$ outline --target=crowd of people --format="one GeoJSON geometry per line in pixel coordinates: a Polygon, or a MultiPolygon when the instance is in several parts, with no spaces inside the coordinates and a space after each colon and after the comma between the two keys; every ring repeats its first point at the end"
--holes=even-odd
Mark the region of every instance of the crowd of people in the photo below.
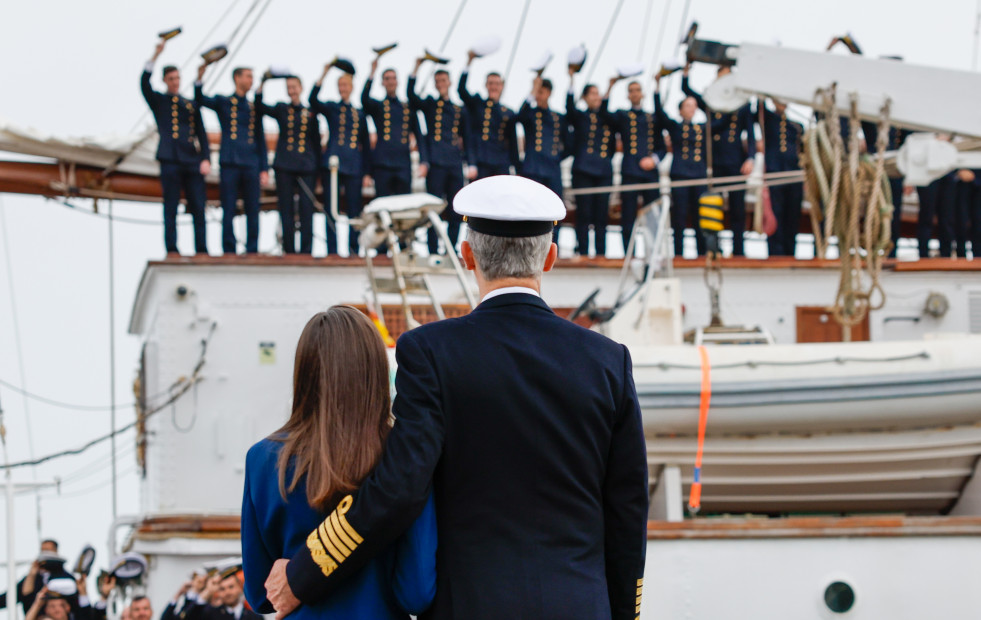
{"type": "MultiPolygon", "coordinates": [[[[400,98],[398,73],[392,68],[380,73],[384,96],[376,99],[372,93],[381,53],[375,58],[361,92],[360,107],[353,100],[355,68],[351,62],[340,58],[328,63],[304,102],[302,80],[286,70],[265,71],[250,101],[255,79],[251,68],[239,67],[231,71],[235,89],[231,95],[205,95],[202,82],[208,63],[199,68],[193,101],[180,96],[180,71],[174,66],[163,67],[164,94],[151,88],[151,72],[166,43],[162,39],[142,76],[142,91],[156,119],[160,137],[158,149],[164,202],[164,234],[167,253],[177,253],[176,216],[182,193],[194,221],[196,253],[206,253],[204,176],[211,171],[211,155],[200,109],[212,110],[221,125],[220,172],[223,253],[236,254],[239,244],[232,225],[241,199],[246,219],[245,253],[258,252],[260,192],[270,181],[263,117],[274,118],[280,128],[272,163],[282,228],[283,253],[312,253],[318,185],[326,203],[335,189],[329,163],[336,157],[336,193],[350,218],[360,215],[367,187],[378,197],[412,192],[413,175],[424,178],[427,191],[449,202],[444,212],[449,240],[457,245],[462,221],[452,210],[453,197],[467,183],[487,176],[516,174],[540,182],[575,204],[576,255],[605,256],[611,196],[620,196],[620,230],[625,250],[640,207],[657,199],[659,174],[657,165],[671,151],[671,189],[675,256],[682,256],[685,229],[697,227],[698,203],[707,186],[692,182],[707,178],[710,160],[714,178],[744,177],[753,171],[756,151],[763,151],[766,172],[798,171],[803,125],[789,117],[784,102],[747,104],[730,113],[714,112],[689,85],[687,66],[682,81],[683,98],[675,118],[661,105],[660,86],[666,71],[657,72],[652,112],[645,109],[642,82],[630,81],[627,87],[629,106],[616,112],[609,109],[610,92],[623,75],[612,76],[605,94],[593,83],[576,88],[578,66],[571,64],[564,111],[549,107],[554,84],[539,72],[519,110],[502,104],[503,77],[493,70],[486,75],[484,95],[468,87],[471,64],[481,56],[471,51],[456,88],[460,103],[453,102],[450,73],[440,68],[433,73],[436,96],[420,97],[416,74],[425,61],[446,62],[429,54],[418,59],[409,77],[404,100],[400,98]],[[289,101],[269,104],[262,95],[266,81],[284,77],[289,101]],[[329,71],[337,68],[339,101],[322,101],[319,94],[329,71]],[[569,192],[563,186],[561,163],[571,157],[571,189],[611,188],[587,193],[569,192]],[[633,188],[620,192],[615,184],[613,156],[620,149],[619,183],[633,188]],[[705,122],[694,121],[699,108],[706,114],[705,122]],[[326,136],[322,136],[319,115],[325,117],[326,136]],[[412,147],[419,153],[413,168],[412,147]],[[376,131],[369,135],[369,117],[376,131]]],[[[928,256],[936,220],[941,256],[965,255],[968,241],[981,248],[981,181],[975,171],[961,170],[919,189],[920,213],[918,236],[921,257],[928,256]]],[[[803,198],[802,183],[771,186],[769,195],[778,230],[767,238],[769,256],[794,256],[803,198]]],[[[744,190],[727,191],[727,225],[732,235],[731,255],[743,256],[746,221],[744,190]]],[[[897,208],[893,223],[893,254],[899,239],[903,195],[914,191],[892,178],[893,201],[897,208]]],[[[338,254],[337,225],[325,207],[327,254],[338,254]]],[[[876,152],[876,127],[866,123],[862,127],[869,154],[876,152]]],[[[907,132],[892,129],[888,149],[901,147],[907,132]]],[[[431,230],[428,239],[429,253],[446,253],[431,230]]],[[[349,256],[364,251],[353,231],[349,236],[349,256]]],[[[695,234],[699,256],[706,251],[702,234],[695,234]]]]}

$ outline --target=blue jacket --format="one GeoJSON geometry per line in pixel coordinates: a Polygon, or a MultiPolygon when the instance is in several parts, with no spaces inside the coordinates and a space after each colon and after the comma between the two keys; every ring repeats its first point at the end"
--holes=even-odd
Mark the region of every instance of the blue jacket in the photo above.
{"type": "Polygon", "coordinates": [[[376,142],[372,154],[372,165],[377,168],[396,169],[411,167],[409,136],[414,134],[421,164],[428,162],[428,155],[417,117],[411,111],[410,107],[395,97],[386,97],[381,100],[371,99],[370,92],[373,80],[367,79],[363,88],[361,98],[363,111],[373,119],[376,129],[376,142]]]}
{"type": "MultiPolygon", "coordinates": [[[[804,131],[803,126],[799,123],[789,120],[785,114],[780,115],[764,106],[762,131],[764,138],[766,172],[790,171],[799,169],[799,149],[804,131]]],[[[758,118],[758,106],[753,114],[754,118],[758,118]]]]}
{"type": "Polygon", "coordinates": [[[262,94],[257,94],[255,98],[255,106],[260,116],[269,116],[275,119],[279,126],[279,131],[273,169],[296,173],[314,173],[321,157],[321,141],[319,127],[315,113],[305,106],[282,102],[271,106],[264,104],[262,94]]]}
{"type": "Polygon", "coordinates": [[[560,163],[568,154],[568,124],[565,116],[548,108],[532,107],[529,102],[525,101],[519,111],[517,117],[517,122],[523,126],[525,135],[524,154],[520,172],[523,176],[538,177],[554,177],[561,174],[560,163]]]}
{"type": "Polygon", "coordinates": [[[475,140],[475,154],[476,164],[483,164],[493,166],[518,166],[519,162],[516,132],[516,115],[511,109],[499,103],[471,93],[466,88],[468,72],[464,71],[461,75],[458,85],[458,93],[469,113],[472,125],[472,134],[475,140]]]}
{"type": "Polygon", "coordinates": [[[687,77],[682,78],[682,89],[685,95],[695,98],[699,108],[711,116],[713,168],[738,170],[746,160],[755,157],[756,147],[753,118],[749,102],[729,113],[711,112],[701,95],[691,89],[687,77]],[[747,142],[744,148],[742,135],[745,130],[747,137],[747,142]]]}
{"type": "MultiPolygon", "coordinates": [[[[432,602],[436,585],[436,527],[434,502],[431,496],[422,513],[405,533],[378,557],[370,561],[327,600],[314,604],[304,604],[289,617],[293,620],[349,620],[402,620],[425,610],[432,602]]],[[[261,614],[274,611],[266,598],[264,582],[274,561],[307,548],[307,538],[324,520],[327,514],[309,507],[303,482],[283,500],[279,490],[277,460],[282,443],[271,439],[265,439],[252,446],[247,455],[241,526],[245,595],[251,606],[261,614]]]]}
{"type": "Polygon", "coordinates": [[[705,125],[685,121],[680,123],[672,119],[664,112],[658,91],[654,95],[655,115],[659,124],[666,129],[671,139],[673,158],[670,174],[672,178],[683,178],[692,179],[705,178],[707,173],[705,157],[705,125]]]}
{"type": "Polygon", "coordinates": [[[397,344],[395,423],[381,461],[363,483],[344,519],[362,540],[348,558],[327,576],[303,546],[286,568],[290,585],[301,601],[312,602],[329,596],[416,516],[434,489],[439,531],[436,600],[423,618],[480,620],[521,619],[550,620],[634,620],[641,593],[646,546],[648,498],[646,445],[627,347],[556,316],[541,298],[513,292],[488,299],[466,316],[431,323],[402,334],[397,344]]]}
{"type": "MultiPolygon", "coordinates": [[[[878,124],[862,120],[861,124],[867,147],[867,153],[872,154],[877,153],[878,124]]],[[[886,148],[887,151],[897,150],[902,146],[906,139],[912,132],[890,126],[886,148]]]]}
{"type": "Polygon", "coordinates": [[[574,94],[569,92],[566,99],[566,118],[572,133],[572,145],[570,149],[573,156],[573,171],[601,177],[612,175],[612,156],[616,149],[615,138],[615,126],[612,118],[608,111],[608,100],[604,99],[598,110],[588,110],[584,112],[576,108],[574,94]]]}
{"type": "Polygon", "coordinates": [[[221,129],[221,139],[219,162],[221,166],[253,167],[261,171],[268,171],[268,159],[264,132],[254,105],[246,97],[214,95],[205,97],[201,83],[195,83],[195,104],[212,110],[217,114],[221,129]]]}
{"type": "Polygon", "coordinates": [[[320,86],[315,85],[311,91],[309,101],[312,111],[324,115],[328,126],[328,139],[321,163],[321,168],[328,168],[330,156],[336,155],[339,159],[339,174],[361,176],[371,173],[371,153],[368,128],[365,113],[351,103],[323,101],[319,101],[320,86]]]}
{"type": "Polygon", "coordinates": [[[621,164],[621,175],[626,178],[641,179],[652,181],[658,181],[658,171],[656,167],[650,170],[641,170],[639,162],[645,157],[653,155],[662,160],[666,153],[666,147],[662,132],[662,127],[658,124],[654,114],[645,111],[641,108],[633,108],[626,110],[621,110],[613,114],[613,122],[623,144],[623,156],[621,164]]]}
{"type": "Polygon", "coordinates": [[[408,79],[407,91],[410,108],[414,113],[422,112],[426,121],[427,130],[424,138],[430,164],[449,167],[454,166],[458,168],[465,162],[471,165],[477,165],[471,137],[471,120],[466,109],[449,101],[428,96],[424,100],[415,92],[416,78],[413,76],[408,79]]]}
{"type": "Polygon", "coordinates": [[[207,136],[199,110],[193,103],[180,95],[171,95],[151,90],[151,72],[143,71],[141,79],[141,91],[151,110],[158,128],[159,140],[155,158],[162,162],[194,166],[199,166],[201,162],[210,159],[210,149],[207,136]]]}

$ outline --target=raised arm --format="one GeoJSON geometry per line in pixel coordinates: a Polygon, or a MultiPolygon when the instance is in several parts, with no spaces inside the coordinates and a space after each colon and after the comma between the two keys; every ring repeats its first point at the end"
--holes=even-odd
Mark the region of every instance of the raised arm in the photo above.
{"type": "Polygon", "coordinates": [[[373,82],[374,75],[377,69],[378,61],[377,56],[373,61],[371,67],[371,71],[363,87],[361,95],[361,101],[364,112],[368,115],[374,115],[380,111],[380,102],[371,98],[370,93],[373,82]]]}
{"type": "Polygon", "coordinates": [[[270,106],[265,104],[264,101],[263,90],[266,79],[264,76],[260,82],[258,87],[255,93],[254,102],[260,122],[263,116],[268,116],[275,118],[275,106],[270,106]]]}
{"type": "Polygon", "coordinates": [[[202,65],[198,71],[198,77],[194,85],[194,102],[197,107],[206,107],[215,111],[217,111],[217,98],[212,96],[205,96],[203,92],[203,76],[206,65],[202,65]]]}
{"type": "Polygon", "coordinates": [[[462,102],[468,109],[481,103],[480,98],[470,93],[467,88],[467,83],[469,72],[469,63],[464,69],[459,77],[457,92],[462,102]]]}
{"type": "Polygon", "coordinates": [[[411,111],[416,112],[422,110],[424,101],[416,92],[416,77],[419,68],[424,61],[423,57],[416,60],[415,66],[407,81],[407,98],[411,111]]]}
{"type": "Polygon", "coordinates": [[[153,55],[145,66],[141,79],[141,91],[150,108],[154,108],[154,101],[157,95],[152,89],[150,80],[153,67],[161,54],[165,46],[165,41],[161,39],[157,44],[153,55]]]}
{"type": "Polygon", "coordinates": [[[648,507],[648,467],[640,408],[633,380],[631,359],[628,350],[624,346],[624,384],[612,435],[603,492],[606,573],[612,618],[618,620],[632,620],[639,617],[645,562],[648,507]]]}
{"type": "Polygon", "coordinates": [[[688,75],[689,69],[689,65],[686,65],[683,71],[682,83],[682,91],[687,96],[693,97],[696,101],[699,108],[703,111],[707,111],[708,107],[701,95],[695,91],[690,87],[688,75]]]}
{"type": "Polygon", "coordinates": [[[569,124],[575,126],[581,112],[576,108],[574,88],[574,71],[571,67],[569,70],[569,87],[566,99],[566,119],[569,124]]]}

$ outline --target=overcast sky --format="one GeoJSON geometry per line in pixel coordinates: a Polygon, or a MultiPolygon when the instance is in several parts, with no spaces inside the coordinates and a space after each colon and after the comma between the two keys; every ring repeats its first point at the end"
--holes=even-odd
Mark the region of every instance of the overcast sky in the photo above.
{"type": "MultiPolygon", "coordinates": [[[[138,86],[139,75],[154,46],[158,32],[182,24],[185,34],[170,42],[161,63],[182,65],[230,5],[236,8],[206,44],[227,39],[253,0],[171,0],[155,3],[98,0],[11,2],[5,4],[0,25],[0,84],[4,85],[0,116],[3,121],[63,137],[126,134],[147,118],[138,86]]],[[[5,236],[0,242],[0,379],[48,398],[86,405],[106,405],[109,401],[108,237],[106,220],[39,198],[0,194],[5,236]],[[19,360],[13,317],[16,310],[23,364],[19,360]]],[[[689,18],[699,21],[701,37],[727,42],[773,43],[813,50],[822,49],[833,35],[851,31],[868,55],[902,54],[907,62],[961,69],[971,69],[976,1],[954,0],[938,3],[892,0],[758,1],[692,0],[689,18]]],[[[398,68],[402,82],[423,47],[438,51],[460,1],[361,0],[357,2],[274,0],[234,61],[263,69],[270,64],[286,64],[310,86],[326,62],[339,53],[355,61],[357,94],[370,63],[371,47],[397,41],[400,47],[384,58],[384,65],[398,68]]],[[[577,85],[595,68],[592,81],[604,83],[620,63],[674,56],[685,0],[626,0],[601,58],[597,49],[617,3],[611,0],[533,0],[504,97],[506,102],[517,107],[531,84],[530,64],[548,48],[557,54],[547,74],[557,86],[551,103],[561,108],[567,85],[564,57],[570,46],[584,42],[591,56],[577,85]],[[655,47],[662,20],[665,34],[655,55],[655,47]]],[[[82,455],[53,461],[32,472],[39,481],[65,480],[60,496],[46,489],[40,502],[43,535],[58,538],[71,562],[86,541],[98,548],[97,567],[106,565],[105,544],[111,517],[107,444],[82,455]]],[[[159,205],[116,203],[116,214],[143,220],[149,224],[118,223],[115,230],[116,392],[120,404],[130,403],[140,341],[126,332],[132,300],[146,262],[164,255],[159,205]]],[[[0,384],[0,402],[6,414],[11,459],[16,461],[73,447],[109,430],[108,413],[71,411],[28,400],[0,384]]],[[[483,34],[499,34],[504,41],[500,52],[475,62],[472,89],[481,88],[486,71],[504,71],[525,0],[469,0],[443,53],[453,59],[449,67],[455,80],[470,43],[483,34]]],[[[119,438],[120,514],[133,514],[139,509],[132,432],[119,438]]],[[[22,494],[17,501],[17,558],[32,559],[38,543],[34,497],[22,494]]],[[[692,74],[695,87],[704,88],[714,71],[701,66],[692,74]]],[[[611,108],[625,106],[625,85],[614,91],[611,108]]],[[[117,414],[119,426],[133,420],[132,407],[122,407],[117,414]]],[[[267,89],[270,100],[285,96],[284,87],[279,83],[267,89]]],[[[225,70],[216,91],[230,92],[231,78],[225,70]]],[[[20,469],[14,478],[22,483],[33,479],[31,470],[20,469]]],[[[189,227],[181,226],[181,248],[189,250],[189,227]]],[[[211,226],[211,249],[219,250],[216,226],[211,226]]],[[[183,73],[189,88],[196,60],[183,73]]],[[[0,537],[0,557],[7,558],[6,537],[0,537]]],[[[75,200],[77,207],[92,209],[91,201],[75,200]]],[[[205,123],[215,126],[214,116],[205,110],[205,123]]],[[[325,94],[335,96],[334,79],[325,94]]],[[[273,243],[267,233],[262,248],[273,243]]],[[[156,71],[155,88],[162,88],[156,71]]]]}

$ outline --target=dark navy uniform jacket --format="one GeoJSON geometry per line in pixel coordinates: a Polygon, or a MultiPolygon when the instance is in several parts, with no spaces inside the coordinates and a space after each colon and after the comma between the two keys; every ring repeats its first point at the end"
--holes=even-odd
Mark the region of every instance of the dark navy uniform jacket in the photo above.
{"type": "Polygon", "coordinates": [[[568,154],[569,131],[565,115],[547,108],[534,107],[526,100],[518,111],[517,122],[523,125],[525,134],[524,157],[521,166],[521,175],[544,177],[560,174],[560,163],[568,154]]]}
{"type": "MultiPolygon", "coordinates": [[[[804,129],[801,124],[788,119],[785,114],[778,114],[764,106],[764,126],[762,131],[764,138],[766,172],[790,171],[799,169],[799,148],[803,137],[804,129]]],[[[754,118],[758,118],[758,107],[753,114],[754,118]]]]}
{"type": "Polygon", "coordinates": [[[638,617],[645,557],[648,497],[646,449],[629,354],[626,347],[556,316],[540,297],[514,292],[486,300],[467,316],[431,323],[402,334],[397,346],[395,423],[379,465],[364,482],[345,518],[362,542],[338,567],[320,565],[304,547],[286,567],[291,588],[302,602],[314,602],[344,588],[346,578],[413,521],[434,488],[438,529],[436,600],[422,618],[482,620],[624,620],[638,617]]]}
{"type": "Polygon", "coordinates": [[[573,171],[596,176],[612,176],[612,156],[616,149],[615,138],[615,126],[611,116],[608,112],[608,100],[604,99],[599,109],[582,111],[576,108],[574,94],[569,92],[566,99],[566,117],[572,133],[573,142],[570,149],[573,156],[573,171]]]}
{"type": "MultiPolygon", "coordinates": [[[[377,557],[369,561],[327,600],[314,604],[304,604],[289,616],[293,620],[408,620],[408,613],[418,614],[431,605],[436,585],[436,519],[434,502],[430,496],[422,513],[402,536],[377,557]]],[[[311,508],[307,501],[304,479],[284,500],[279,491],[277,459],[283,443],[267,438],[254,445],[247,454],[241,530],[245,594],[251,606],[262,614],[274,611],[266,596],[264,583],[274,561],[308,548],[310,535],[320,544],[319,528],[328,513],[311,508]]],[[[337,545],[346,545],[347,533],[339,520],[336,526],[322,532],[332,550],[339,553],[337,545]]],[[[286,479],[292,480],[292,465],[286,479]]]]}
{"type": "Polygon", "coordinates": [[[376,129],[376,142],[372,154],[372,166],[378,168],[396,169],[411,167],[409,136],[414,134],[416,141],[420,163],[428,163],[428,157],[426,146],[416,115],[412,114],[410,107],[395,97],[386,97],[380,100],[371,98],[370,93],[373,80],[367,79],[363,88],[361,98],[364,112],[373,119],[376,129]]]}
{"type": "Polygon", "coordinates": [[[193,103],[180,95],[172,95],[154,91],[151,87],[151,72],[144,71],[141,78],[141,91],[151,110],[158,128],[159,140],[155,158],[162,162],[199,166],[201,162],[210,159],[210,149],[207,136],[199,110],[193,103]]]}
{"type": "Polygon", "coordinates": [[[255,96],[255,106],[260,116],[269,116],[275,119],[279,126],[279,133],[273,166],[274,170],[305,174],[315,172],[321,157],[320,147],[321,143],[319,125],[315,114],[309,108],[299,105],[283,102],[271,106],[264,104],[262,93],[255,96]]]}
{"type": "Polygon", "coordinates": [[[468,92],[466,87],[468,72],[464,71],[461,75],[457,91],[471,118],[473,135],[475,139],[475,164],[483,164],[493,166],[517,166],[519,162],[516,132],[516,116],[513,110],[499,103],[468,92]]]}
{"type": "Polygon", "coordinates": [[[217,114],[222,131],[219,158],[220,166],[254,167],[262,172],[268,170],[268,159],[264,133],[255,105],[245,97],[216,95],[212,96],[204,96],[202,83],[195,83],[195,103],[213,110],[217,114]]]}
{"type": "Polygon", "coordinates": [[[621,164],[621,175],[625,177],[646,178],[657,180],[658,172],[656,167],[651,170],[644,170],[640,168],[640,160],[648,156],[655,156],[662,160],[666,153],[666,147],[662,132],[662,128],[658,123],[654,114],[645,111],[641,108],[631,108],[626,110],[621,110],[613,114],[613,120],[614,124],[623,144],[623,156],[621,164]]]}
{"type": "Polygon", "coordinates": [[[407,86],[410,109],[414,112],[422,112],[426,121],[427,130],[424,138],[429,161],[432,165],[461,167],[464,162],[470,165],[477,165],[471,137],[471,120],[466,109],[447,100],[430,96],[423,99],[415,92],[416,77],[409,77],[407,86]]]}
{"type": "Polygon", "coordinates": [[[654,93],[655,114],[658,122],[668,133],[671,140],[673,157],[670,175],[675,178],[706,178],[707,170],[705,156],[705,126],[688,121],[678,122],[672,119],[664,112],[658,91],[654,93]]]}
{"type": "Polygon", "coordinates": [[[748,103],[728,113],[711,112],[701,95],[691,89],[687,77],[682,78],[682,89],[685,95],[693,97],[702,111],[711,116],[711,123],[713,147],[713,167],[737,169],[748,159],[755,157],[756,151],[756,143],[754,131],[754,122],[750,104],[748,103]],[[747,146],[743,146],[742,135],[745,130],[747,137],[747,146]]]}
{"type": "Polygon", "coordinates": [[[315,85],[310,93],[309,102],[313,111],[324,116],[328,126],[328,139],[321,163],[321,168],[328,168],[330,156],[336,155],[339,159],[339,173],[345,175],[362,176],[371,172],[371,153],[368,128],[365,113],[348,102],[339,101],[335,102],[319,100],[320,86],[315,85]]]}
{"type": "MultiPolygon", "coordinates": [[[[877,153],[878,124],[870,122],[864,121],[861,124],[867,147],[867,153],[872,154],[877,153]]],[[[902,146],[906,139],[912,132],[907,130],[890,127],[888,134],[888,138],[886,150],[890,151],[897,150],[902,146]]]]}

